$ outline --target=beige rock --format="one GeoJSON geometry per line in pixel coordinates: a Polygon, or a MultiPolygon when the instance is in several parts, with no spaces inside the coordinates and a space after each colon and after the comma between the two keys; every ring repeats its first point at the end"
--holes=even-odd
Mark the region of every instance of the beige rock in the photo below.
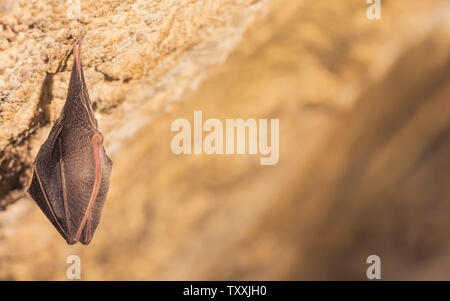
{"type": "MultiPolygon", "coordinates": [[[[69,254],[79,254],[83,263],[83,280],[276,279],[365,279],[365,258],[372,253],[382,256],[382,279],[449,279],[448,209],[448,160],[450,31],[447,0],[413,2],[403,0],[383,2],[381,21],[367,20],[365,1],[316,1],[274,0],[270,1],[144,1],[83,2],[81,21],[70,20],[49,2],[43,15],[36,14],[38,3],[24,2],[1,17],[1,24],[20,25],[30,18],[36,18],[39,30],[50,36],[49,47],[41,47],[49,58],[47,63],[12,63],[15,56],[0,62],[20,72],[7,76],[0,71],[8,96],[1,104],[2,184],[4,194],[16,188],[6,201],[20,197],[20,189],[28,180],[30,163],[62,106],[71,67],[70,46],[72,40],[62,37],[86,32],[83,56],[89,90],[96,103],[96,113],[114,163],[111,186],[101,223],[90,246],[68,246],[29,198],[22,198],[0,213],[0,279],[65,279],[66,259],[69,254]],[[280,118],[280,162],[272,167],[260,167],[258,156],[176,156],[170,150],[170,124],[176,118],[191,119],[195,109],[202,109],[205,118],[280,118]]],[[[22,41],[20,35],[8,30],[3,35],[14,35],[6,52],[15,53],[29,39],[29,50],[40,46],[39,33],[22,41]]]]}
{"type": "Polygon", "coordinates": [[[1,174],[0,199],[4,199],[12,189],[19,189],[27,184],[32,160],[43,138],[40,132],[49,130],[49,126],[57,117],[64,103],[72,64],[71,47],[74,37],[85,35],[82,55],[87,83],[101,129],[106,134],[105,142],[110,153],[116,152],[123,139],[130,136],[155,117],[163,113],[197,86],[206,75],[211,67],[223,61],[240,40],[247,27],[263,15],[268,1],[190,1],[81,1],[81,13],[77,19],[76,1],[3,1],[0,10],[0,42],[0,82],[2,86],[0,93],[0,149],[4,150],[0,155],[0,165],[6,169],[1,174]],[[39,141],[32,138],[39,134],[39,141]]]}

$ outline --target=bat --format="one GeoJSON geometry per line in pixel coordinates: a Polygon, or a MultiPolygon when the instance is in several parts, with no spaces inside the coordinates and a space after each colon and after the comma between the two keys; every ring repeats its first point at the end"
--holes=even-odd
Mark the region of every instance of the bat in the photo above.
{"type": "Polygon", "coordinates": [[[27,191],[53,225],[69,244],[80,242],[86,245],[90,243],[98,225],[109,186],[110,175],[112,167],[112,162],[105,152],[103,145],[103,136],[98,129],[98,124],[93,112],[84,77],[81,59],[81,40],[76,40],[73,46],[74,61],[70,79],[66,101],[58,119],[53,126],[47,139],[42,145],[33,164],[34,169],[31,183],[27,191]]]}

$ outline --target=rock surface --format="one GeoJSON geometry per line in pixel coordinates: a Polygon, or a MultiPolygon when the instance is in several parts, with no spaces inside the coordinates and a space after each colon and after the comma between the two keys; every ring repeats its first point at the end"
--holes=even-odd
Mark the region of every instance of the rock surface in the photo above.
{"type": "Polygon", "coordinates": [[[447,235],[450,192],[445,180],[449,178],[450,126],[450,43],[449,4],[444,0],[422,2],[384,1],[381,21],[367,20],[365,1],[317,1],[275,0],[261,1],[108,1],[105,5],[83,0],[81,20],[70,19],[55,2],[0,2],[2,32],[8,42],[1,42],[0,77],[2,84],[0,150],[2,206],[7,210],[0,213],[0,279],[65,279],[66,257],[72,253],[81,256],[84,280],[275,279],[365,279],[365,258],[372,253],[382,256],[384,279],[450,279],[450,261],[447,235]],[[97,234],[89,246],[68,246],[27,196],[6,207],[29,181],[30,163],[63,104],[71,63],[71,37],[86,32],[83,58],[89,91],[96,103],[96,113],[114,163],[111,187],[97,234]],[[260,166],[258,156],[175,156],[170,150],[172,120],[179,118],[192,119],[194,110],[202,109],[204,118],[280,118],[280,162],[273,167],[260,166]]]}
{"type": "MultiPolygon", "coordinates": [[[[0,150],[0,200],[13,190],[23,188],[28,181],[31,163],[44,136],[48,133],[50,124],[57,118],[65,100],[72,62],[71,49],[74,37],[85,36],[82,55],[86,80],[102,132],[107,133],[105,142],[110,152],[115,153],[123,139],[130,136],[156,116],[170,110],[171,106],[196,87],[206,75],[210,67],[222,62],[241,39],[243,33],[250,24],[263,15],[268,1],[191,1],[124,1],[120,0],[104,1],[81,1],[81,13],[77,15],[75,1],[17,1],[5,0],[0,7],[0,87],[0,150]]],[[[0,204],[3,208],[10,201],[4,200],[0,204]]]]}

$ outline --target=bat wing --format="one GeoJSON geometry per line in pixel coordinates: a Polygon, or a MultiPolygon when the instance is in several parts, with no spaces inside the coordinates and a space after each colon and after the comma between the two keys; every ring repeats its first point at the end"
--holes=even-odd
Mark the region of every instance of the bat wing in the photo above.
{"type": "Polygon", "coordinates": [[[53,127],[47,139],[41,147],[36,158],[32,182],[28,190],[30,194],[41,209],[69,244],[79,243],[88,244],[91,240],[99,222],[101,213],[108,189],[112,162],[106,154],[103,145],[103,137],[97,128],[97,122],[94,116],[87,90],[81,65],[80,50],[80,44],[75,43],[74,48],[74,62],[66,102],[59,118],[53,127]]]}
{"type": "Polygon", "coordinates": [[[86,244],[90,242],[99,222],[101,213],[108,189],[112,163],[105,153],[102,143],[103,139],[100,133],[94,130],[84,129],[77,132],[72,129],[67,130],[64,127],[61,132],[61,156],[62,184],[65,195],[67,205],[68,231],[76,240],[86,244]]]}
{"type": "Polygon", "coordinates": [[[32,197],[36,203],[62,236],[66,239],[69,244],[75,244],[74,237],[69,234],[68,230],[64,198],[61,192],[62,183],[61,182],[61,169],[58,163],[59,159],[59,155],[54,145],[57,140],[62,127],[62,122],[58,119],[52,129],[48,138],[41,147],[34,163],[34,170],[31,184],[27,191],[32,197]]]}

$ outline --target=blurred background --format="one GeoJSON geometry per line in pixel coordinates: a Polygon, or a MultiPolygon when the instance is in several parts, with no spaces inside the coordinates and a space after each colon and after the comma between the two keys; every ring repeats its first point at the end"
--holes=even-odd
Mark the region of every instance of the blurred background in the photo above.
{"type": "MultiPolygon", "coordinates": [[[[246,25],[242,35],[222,61],[208,67],[208,73],[177,101],[152,108],[153,116],[111,150],[114,163],[110,188],[99,227],[90,245],[68,246],[30,198],[23,196],[0,211],[0,280],[66,280],[66,257],[74,253],[82,258],[82,280],[366,280],[367,256],[375,254],[381,257],[381,275],[383,280],[450,280],[450,241],[448,237],[450,201],[450,5],[448,1],[381,1],[381,20],[369,20],[365,14],[369,4],[362,0],[341,1],[323,0],[315,1],[274,0],[256,2],[263,12],[246,25]],[[184,117],[192,122],[194,110],[203,110],[203,119],[276,118],[280,119],[280,160],[275,166],[260,166],[259,155],[174,155],[169,147],[175,133],[169,129],[173,120],[184,117]]],[[[126,130],[129,116],[103,111],[101,100],[96,109],[100,124],[120,119],[122,131],[126,130]]],[[[48,131],[29,137],[39,146],[48,131]]],[[[105,126],[105,137],[114,137],[113,127],[105,126]]],[[[223,6],[240,9],[233,1],[224,1],[223,6]]],[[[18,196],[23,189],[19,186],[11,188],[18,196]]],[[[27,149],[31,159],[37,147],[27,149]]]]}

